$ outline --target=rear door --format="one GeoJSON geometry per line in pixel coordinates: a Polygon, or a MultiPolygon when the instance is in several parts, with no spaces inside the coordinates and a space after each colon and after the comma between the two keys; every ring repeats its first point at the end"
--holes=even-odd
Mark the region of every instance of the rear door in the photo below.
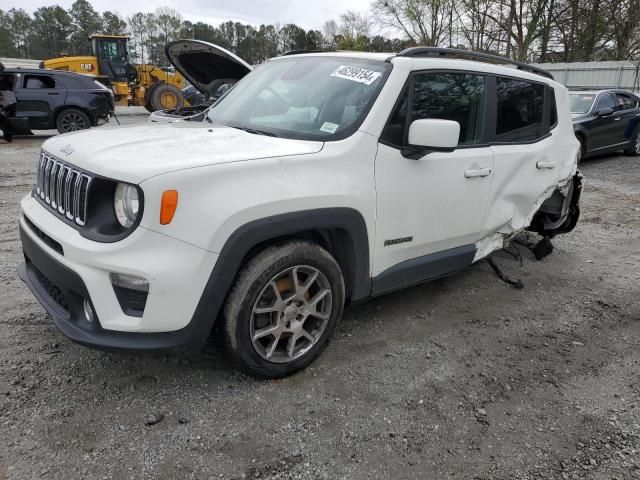
{"type": "Polygon", "coordinates": [[[16,107],[16,116],[29,119],[30,127],[34,129],[49,129],[55,127],[55,112],[65,104],[67,92],[63,85],[57,82],[54,75],[25,73],[21,77],[16,93],[17,104],[16,107]]]}
{"type": "Polygon", "coordinates": [[[620,119],[620,130],[621,136],[619,140],[621,142],[628,142],[632,139],[634,131],[640,119],[640,111],[638,108],[638,100],[633,96],[624,92],[616,92],[616,114],[620,119]]]}
{"type": "Polygon", "coordinates": [[[495,83],[495,109],[494,132],[491,149],[494,157],[493,184],[484,229],[485,236],[498,232],[508,234],[528,226],[541,198],[551,188],[555,188],[559,179],[559,167],[553,132],[556,122],[555,94],[553,88],[539,82],[498,76],[492,78],[495,83]]]}

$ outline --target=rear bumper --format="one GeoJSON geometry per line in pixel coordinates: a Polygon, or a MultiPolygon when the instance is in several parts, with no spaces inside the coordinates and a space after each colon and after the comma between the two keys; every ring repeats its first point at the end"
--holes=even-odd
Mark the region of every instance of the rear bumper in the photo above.
{"type": "Polygon", "coordinates": [[[202,325],[200,329],[195,322],[180,330],[169,332],[139,333],[106,330],[101,327],[99,318],[95,313],[93,322],[88,321],[84,312],[84,299],[93,304],[85,283],[78,274],[53,258],[26,233],[21,224],[20,234],[25,260],[18,268],[18,274],[52,318],[56,326],[73,341],[90,347],[107,350],[149,351],[188,350],[200,348],[207,337],[209,325],[202,325]]]}

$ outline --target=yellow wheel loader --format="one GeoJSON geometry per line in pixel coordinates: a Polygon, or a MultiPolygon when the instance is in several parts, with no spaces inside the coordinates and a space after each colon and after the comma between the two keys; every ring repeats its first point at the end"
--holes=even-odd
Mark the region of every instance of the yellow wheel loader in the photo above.
{"type": "Polygon", "coordinates": [[[185,87],[185,79],[180,73],[169,71],[151,64],[129,64],[128,45],[128,36],[118,35],[92,35],[90,38],[93,56],[78,56],[74,57],[64,56],[44,61],[44,68],[58,70],[62,70],[93,75],[99,81],[112,89],[116,105],[133,105],[146,107],[150,112],[163,109],[184,107],[186,103],[181,90],[185,87]]]}

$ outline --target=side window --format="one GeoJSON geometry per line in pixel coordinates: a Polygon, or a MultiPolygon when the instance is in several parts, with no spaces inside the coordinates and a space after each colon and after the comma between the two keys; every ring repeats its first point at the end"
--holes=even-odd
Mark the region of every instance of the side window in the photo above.
{"type": "Polygon", "coordinates": [[[552,130],[557,124],[558,120],[557,113],[557,107],[556,103],[555,92],[553,88],[549,88],[550,110],[550,120],[549,125],[552,130]]]}
{"type": "Polygon", "coordinates": [[[615,96],[611,93],[606,93],[601,95],[597,102],[596,112],[601,111],[608,108],[615,109],[616,105],[615,96]]]}
{"type": "Polygon", "coordinates": [[[471,145],[480,143],[483,123],[484,89],[484,76],[464,73],[415,73],[408,87],[412,88],[411,95],[406,87],[401,95],[391,116],[383,132],[381,139],[396,146],[406,146],[407,129],[411,121],[430,118],[452,120],[457,121],[460,125],[460,136],[459,145],[471,145]],[[408,106],[409,97],[412,105],[408,106]]]}
{"type": "Polygon", "coordinates": [[[15,79],[13,75],[7,74],[3,74],[5,75],[0,75],[0,91],[13,91],[14,89],[15,79]]]}
{"type": "Polygon", "coordinates": [[[56,88],[55,81],[52,77],[43,75],[24,75],[23,86],[26,89],[33,89],[56,88]]]}
{"type": "Polygon", "coordinates": [[[407,122],[408,100],[408,88],[405,88],[400,96],[392,114],[382,133],[381,139],[395,146],[406,146],[407,122]]]}
{"type": "Polygon", "coordinates": [[[495,140],[499,142],[510,142],[533,141],[543,136],[544,85],[520,80],[497,77],[497,112],[496,135],[495,140]]]}
{"type": "Polygon", "coordinates": [[[457,121],[460,125],[460,134],[459,145],[468,145],[481,143],[484,97],[484,76],[478,75],[458,73],[420,73],[415,75],[412,103],[410,111],[411,121],[429,118],[452,120],[457,121]]]}
{"type": "Polygon", "coordinates": [[[636,108],[637,104],[636,100],[630,96],[626,94],[620,93],[616,93],[616,110],[625,110],[632,109],[636,108]]]}

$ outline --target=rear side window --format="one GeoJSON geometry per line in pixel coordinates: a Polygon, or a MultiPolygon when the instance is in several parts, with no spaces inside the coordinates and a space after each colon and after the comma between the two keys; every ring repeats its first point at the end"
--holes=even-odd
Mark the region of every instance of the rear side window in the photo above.
{"type": "Polygon", "coordinates": [[[461,73],[432,73],[426,72],[414,74],[411,81],[400,97],[383,132],[381,139],[396,146],[406,146],[407,128],[412,121],[422,119],[443,119],[457,121],[460,125],[460,134],[459,145],[471,145],[481,143],[481,139],[484,115],[483,111],[485,90],[484,76],[480,75],[461,73]]]}
{"type": "Polygon", "coordinates": [[[549,125],[552,130],[557,124],[558,119],[557,116],[557,108],[556,103],[555,92],[553,88],[549,88],[550,113],[550,120],[549,125]]]}
{"type": "Polygon", "coordinates": [[[25,75],[23,85],[25,89],[37,89],[56,88],[55,81],[52,77],[48,76],[40,75],[25,75]]]}
{"type": "Polygon", "coordinates": [[[533,141],[544,136],[543,127],[544,85],[521,80],[498,77],[496,81],[497,93],[497,112],[495,141],[500,142],[512,142],[533,141]]]}

